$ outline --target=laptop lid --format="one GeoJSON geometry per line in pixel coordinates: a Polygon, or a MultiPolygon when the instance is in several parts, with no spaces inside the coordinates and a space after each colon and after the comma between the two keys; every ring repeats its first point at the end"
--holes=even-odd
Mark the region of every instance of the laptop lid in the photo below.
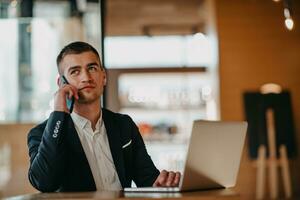
{"type": "Polygon", "coordinates": [[[182,178],[180,187],[180,191],[218,188],[226,187],[231,187],[235,185],[239,168],[242,152],[246,134],[247,124],[246,122],[232,122],[210,121],[196,120],[193,124],[192,132],[186,160],[185,167],[182,178]]]}
{"type": "Polygon", "coordinates": [[[246,134],[247,124],[246,122],[232,122],[210,121],[197,120],[194,121],[183,174],[181,178],[180,186],[175,188],[165,187],[150,187],[128,188],[124,189],[125,192],[172,192],[196,190],[201,190],[217,188],[231,187],[235,185],[239,168],[241,156],[246,134]]]}

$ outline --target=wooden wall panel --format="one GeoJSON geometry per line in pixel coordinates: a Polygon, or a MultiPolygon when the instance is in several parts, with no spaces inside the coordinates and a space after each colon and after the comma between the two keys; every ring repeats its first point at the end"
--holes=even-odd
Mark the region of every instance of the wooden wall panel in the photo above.
{"type": "MultiPolygon", "coordinates": [[[[290,90],[292,95],[292,103],[296,128],[296,142],[300,145],[300,1],[293,1],[295,28],[293,31],[289,31],[284,27],[283,7],[282,2],[276,3],[270,0],[217,0],[217,25],[219,37],[220,69],[219,67],[220,79],[220,88],[221,118],[224,120],[245,120],[242,95],[246,90],[256,90],[264,83],[272,82],[280,84],[282,87],[290,90]]],[[[247,155],[247,148],[245,150],[239,178],[238,187],[242,192],[247,193],[254,194],[255,187],[255,170],[252,166],[253,164],[249,159],[247,155]]],[[[292,177],[294,190],[299,194],[300,186],[300,161],[299,156],[291,162],[292,177]]],[[[298,152],[300,152],[300,147],[298,144],[298,152]]]]}
{"type": "Polygon", "coordinates": [[[34,126],[31,124],[10,124],[8,125],[0,125],[0,149],[6,143],[10,148],[11,153],[10,155],[11,173],[11,177],[7,184],[2,188],[3,192],[2,196],[11,196],[23,194],[28,193],[36,192],[29,182],[28,177],[28,172],[29,160],[27,144],[27,132],[34,126]]]}

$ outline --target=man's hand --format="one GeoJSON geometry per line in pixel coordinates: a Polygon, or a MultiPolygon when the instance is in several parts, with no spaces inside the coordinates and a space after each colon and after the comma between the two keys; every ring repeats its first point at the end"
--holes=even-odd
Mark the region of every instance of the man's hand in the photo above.
{"type": "Polygon", "coordinates": [[[60,111],[69,113],[69,111],[66,104],[66,97],[71,98],[73,95],[77,101],[79,97],[78,96],[77,88],[74,87],[74,86],[67,84],[63,84],[62,86],[61,84],[59,90],[55,93],[54,98],[54,110],[56,111],[60,111]]]}
{"type": "Polygon", "coordinates": [[[180,172],[176,172],[170,171],[162,170],[158,177],[157,178],[153,185],[153,187],[175,187],[179,185],[180,180],[180,176],[181,176],[180,172]]]}

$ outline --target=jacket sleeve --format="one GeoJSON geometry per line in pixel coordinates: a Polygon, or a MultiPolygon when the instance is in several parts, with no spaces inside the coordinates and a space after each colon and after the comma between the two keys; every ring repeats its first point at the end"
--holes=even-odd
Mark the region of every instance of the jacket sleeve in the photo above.
{"type": "Polygon", "coordinates": [[[64,138],[67,129],[66,125],[66,121],[70,119],[70,115],[64,112],[53,111],[50,116],[48,120],[41,124],[31,129],[28,135],[28,144],[30,160],[29,174],[29,180],[34,187],[38,190],[45,192],[53,192],[59,189],[62,179],[65,166],[65,157],[64,138]]]}
{"type": "Polygon", "coordinates": [[[136,124],[133,122],[131,118],[130,119],[132,126],[132,131],[133,153],[133,179],[137,186],[140,187],[151,187],[158,176],[160,172],[159,171],[155,166],[151,158],[147,152],[144,142],[136,124]]]}

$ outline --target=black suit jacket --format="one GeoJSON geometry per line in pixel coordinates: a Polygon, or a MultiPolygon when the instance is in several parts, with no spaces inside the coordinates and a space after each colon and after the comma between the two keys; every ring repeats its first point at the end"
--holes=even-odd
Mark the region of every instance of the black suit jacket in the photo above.
{"type": "MultiPolygon", "coordinates": [[[[92,191],[96,190],[95,184],[90,167],[79,138],[70,115],[64,112],[54,111],[46,121],[31,129],[28,135],[28,144],[30,160],[29,179],[32,185],[37,189],[43,192],[64,191],[92,191]]],[[[102,108],[102,115],[106,130],[113,159],[119,179],[123,188],[131,186],[132,179],[138,186],[152,186],[159,173],[147,152],[142,138],[135,124],[129,116],[111,112],[111,111],[102,108]]]]}

